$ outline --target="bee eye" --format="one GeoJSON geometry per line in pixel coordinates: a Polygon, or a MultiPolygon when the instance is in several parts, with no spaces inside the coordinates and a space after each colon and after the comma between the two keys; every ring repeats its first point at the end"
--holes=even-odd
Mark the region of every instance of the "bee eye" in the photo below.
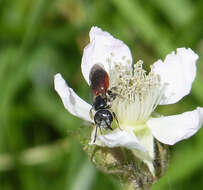
{"type": "Polygon", "coordinates": [[[102,109],[102,110],[97,111],[94,118],[96,124],[105,128],[106,129],[111,129],[112,131],[111,124],[113,121],[113,117],[110,111],[106,109],[102,109]]]}

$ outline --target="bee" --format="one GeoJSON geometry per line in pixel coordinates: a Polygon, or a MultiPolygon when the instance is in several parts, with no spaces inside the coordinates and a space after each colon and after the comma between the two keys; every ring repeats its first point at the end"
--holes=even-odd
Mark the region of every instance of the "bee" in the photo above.
{"type": "Polygon", "coordinates": [[[111,126],[112,123],[115,117],[115,119],[119,128],[119,123],[116,114],[112,111],[110,110],[111,106],[117,95],[117,94],[112,92],[109,88],[109,78],[108,74],[104,69],[103,67],[98,64],[95,64],[92,68],[89,75],[90,85],[92,91],[93,103],[92,107],[90,111],[90,116],[94,121],[96,128],[95,134],[93,142],[97,141],[96,140],[97,134],[98,127],[99,128],[101,133],[102,133],[102,129],[109,130],[107,129],[113,130],[111,126]]]}

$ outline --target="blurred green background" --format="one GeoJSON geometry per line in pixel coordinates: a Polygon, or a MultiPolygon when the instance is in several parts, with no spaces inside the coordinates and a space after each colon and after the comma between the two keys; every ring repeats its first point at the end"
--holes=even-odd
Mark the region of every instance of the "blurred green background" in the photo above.
{"type": "MultiPolygon", "coordinates": [[[[203,106],[203,74],[203,21],[203,0],[151,0],[147,1],[139,0],[97,0],[93,1],[85,0],[0,0],[0,190],[42,190],[46,189],[53,190],[102,190],[106,189],[119,190],[120,186],[116,180],[94,169],[88,161],[79,142],[77,135],[83,127],[82,121],[71,115],[65,110],[59,97],[53,89],[53,75],[60,71],[71,87],[83,98],[88,101],[90,100],[89,89],[82,76],[80,69],[80,65],[83,48],[88,42],[88,33],[92,25],[96,25],[109,32],[129,45],[135,61],[142,59],[148,66],[159,58],[163,58],[178,47],[190,47],[199,54],[198,69],[197,77],[192,89],[192,93],[175,105],[158,107],[159,112],[166,115],[175,114],[194,109],[198,106],[203,106]]],[[[169,168],[165,176],[153,186],[153,190],[176,190],[203,189],[203,128],[197,134],[190,139],[179,143],[171,148],[171,160],[169,168]]]]}

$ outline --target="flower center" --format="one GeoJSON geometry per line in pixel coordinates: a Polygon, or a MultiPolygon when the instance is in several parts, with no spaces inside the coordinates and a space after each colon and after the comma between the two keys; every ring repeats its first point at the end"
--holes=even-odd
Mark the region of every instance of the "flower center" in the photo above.
{"type": "Polygon", "coordinates": [[[152,71],[147,74],[143,67],[143,61],[139,61],[134,65],[133,69],[129,66],[125,64],[125,65],[115,63],[113,67],[110,70],[109,77],[110,75],[110,88],[114,92],[118,94],[118,95],[114,102],[113,101],[112,109],[116,114],[119,119],[119,123],[142,123],[148,120],[151,114],[160,102],[163,97],[163,86],[161,86],[160,80],[159,76],[154,74],[152,71]]]}

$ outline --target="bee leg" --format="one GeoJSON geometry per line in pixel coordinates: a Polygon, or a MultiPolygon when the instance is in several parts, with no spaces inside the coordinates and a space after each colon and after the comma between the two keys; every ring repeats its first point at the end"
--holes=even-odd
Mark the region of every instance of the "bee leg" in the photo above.
{"type": "Polygon", "coordinates": [[[122,130],[120,127],[118,119],[115,113],[116,112],[112,112],[113,115],[115,119],[119,129],[122,130]]]}
{"type": "Polygon", "coordinates": [[[93,143],[95,143],[97,135],[97,130],[98,126],[96,124],[96,130],[95,131],[93,143]]]}
{"type": "Polygon", "coordinates": [[[97,135],[97,131],[99,127],[99,129],[101,134],[103,135],[101,128],[99,125],[96,125],[96,130],[95,131],[93,143],[95,143],[97,135]]]}
{"type": "Polygon", "coordinates": [[[115,100],[115,99],[118,94],[117,93],[113,93],[111,90],[107,90],[107,93],[109,101],[111,101],[115,100]]]}
{"type": "Polygon", "coordinates": [[[94,116],[94,112],[95,112],[93,108],[91,108],[89,114],[91,119],[93,120],[94,116]]]}

